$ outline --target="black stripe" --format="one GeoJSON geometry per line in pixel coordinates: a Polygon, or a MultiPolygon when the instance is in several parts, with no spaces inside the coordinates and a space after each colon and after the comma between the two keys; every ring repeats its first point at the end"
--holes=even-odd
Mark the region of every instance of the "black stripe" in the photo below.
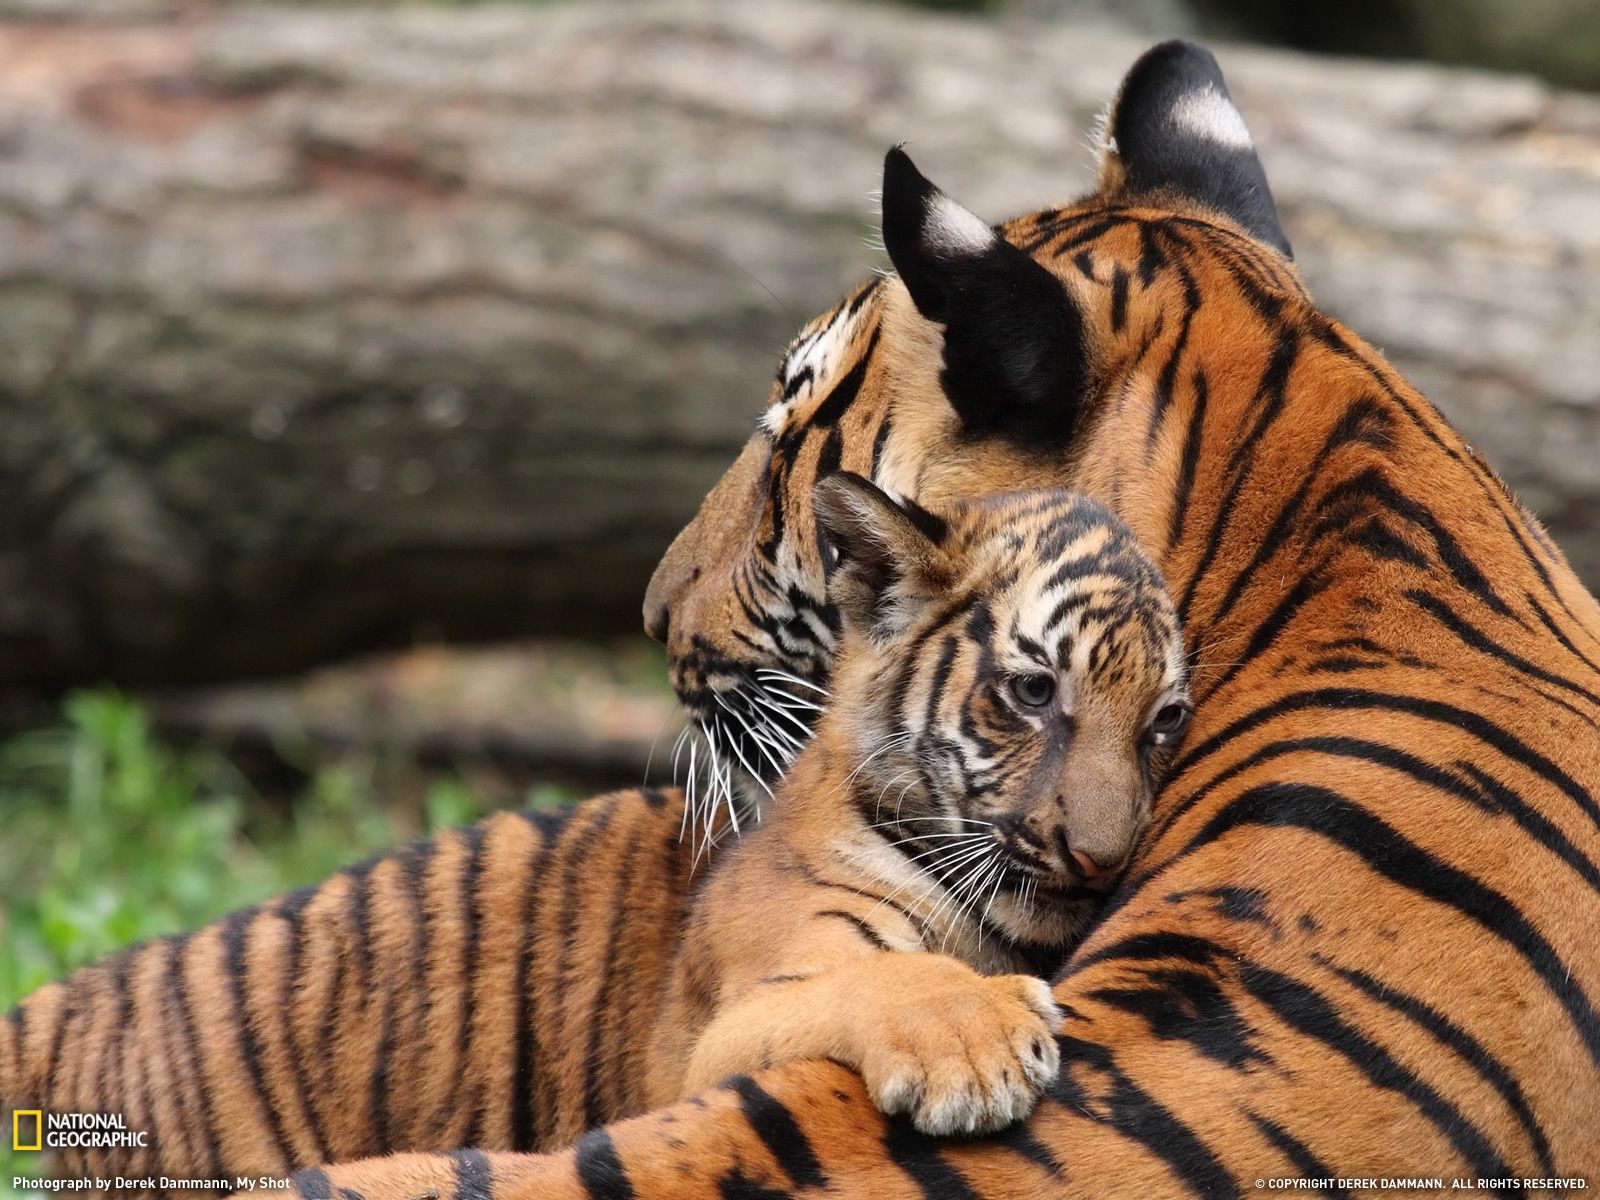
{"type": "MultiPolygon", "coordinates": [[[[550,974],[551,1028],[558,1028],[566,1016],[568,986],[574,972],[568,959],[577,939],[577,929],[582,907],[575,899],[579,892],[579,879],[590,870],[589,852],[594,842],[606,833],[615,814],[617,796],[612,796],[572,838],[570,847],[564,841],[560,860],[565,864],[558,900],[561,904],[560,951],[550,974]]],[[[544,1113],[550,1115],[550,1120],[540,1122],[539,1129],[553,1128],[561,1103],[557,1079],[538,1081],[536,1093],[544,1113]]]]}
{"type": "MultiPolygon", "coordinates": [[[[131,953],[127,975],[124,979],[124,1009],[119,1025],[121,1032],[121,1052],[124,1058],[132,1051],[135,1055],[138,1082],[136,1092],[141,1108],[133,1127],[145,1129],[152,1144],[143,1150],[142,1162],[152,1164],[158,1161],[155,1148],[161,1144],[166,1135],[166,1126],[151,1100],[149,1064],[159,1055],[159,1049],[148,1044],[138,1033],[132,1008],[133,1002],[132,979],[137,976],[142,958],[153,949],[146,947],[131,953]]],[[[130,1156],[131,1164],[140,1160],[130,1156]]],[[[149,1170],[142,1163],[138,1169],[149,1170]]]]}
{"type": "Polygon", "coordinates": [[[918,1132],[907,1118],[895,1117],[888,1119],[883,1141],[885,1149],[890,1158],[917,1186],[926,1200],[982,1200],[965,1177],[939,1154],[941,1141],[918,1132]]]}
{"type": "Polygon", "coordinates": [[[843,910],[821,910],[812,914],[817,917],[840,919],[852,925],[877,951],[891,951],[892,947],[865,921],[853,914],[843,910]]]}
{"type": "Polygon", "coordinates": [[[1438,518],[1427,506],[1404,493],[1391,482],[1384,467],[1372,466],[1359,472],[1334,487],[1319,502],[1316,510],[1327,514],[1313,530],[1304,550],[1309,550],[1323,537],[1342,534],[1349,528],[1352,516],[1364,514],[1375,504],[1424,531],[1432,541],[1440,561],[1459,585],[1499,614],[1522,623],[1495,591],[1485,575],[1438,518]]]}
{"type": "Polygon", "coordinates": [[[833,388],[825,399],[817,405],[804,429],[824,428],[837,424],[857,397],[879,342],[882,327],[875,325],[865,348],[855,363],[833,388]]]}
{"type": "Polygon", "coordinates": [[[1431,615],[1454,634],[1463,644],[1495,659],[1511,668],[1579,696],[1592,704],[1600,705],[1600,695],[1549,671],[1505,648],[1451,609],[1445,602],[1422,589],[1408,589],[1404,595],[1431,615]]]}
{"type": "Polygon", "coordinates": [[[1205,1056],[1235,1071],[1255,1070],[1258,1064],[1272,1065],[1272,1056],[1258,1045],[1258,1032],[1244,1020],[1214,971],[1209,968],[1148,966],[1137,972],[1137,985],[1092,988],[1085,997],[1141,1019],[1158,1039],[1183,1041],[1205,1056]]]}
{"type": "Polygon", "coordinates": [[[721,1085],[739,1096],[743,1118],[796,1188],[825,1188],[829,1182],[803,1128],[784,1104],[762,1088],[748,1075],[736,1075],[721,1085]]]}
{"type": "Polygon", "coordinates": [[[249,985],[246,941],[256,910],[248,909],[236,913],[227,919],[221,931],[227,982],[237,1024],[239,1050],[253,1090],[267,1118],[267,1128],[280,1162],[286,1165],[296,1162],[296,1156],[289,1148],[289,1141],[275,1102],[267,1088],[258,1035],[248,1005],[249,985]]]}
{"type": "Polygon", "coordinates": [[[883,455],[892,427],[892,420],[889,414],[885,413],[881,418],[872,443],[869,479],[877,480],[883,455]]]}
{"type": "Polygon", "coordinates": [[[349,944],[350,957],[355,966],[356,978],[353,990],[355,994],[365,995],[370,983],[371,965],[370,900],[368,891],[370,871],[374,863],[368,862],[349,868],[344,872],[351,881],[347,904],[347,912],[354,934],[349,944]]]}
{"type": "Polygon", "coordinates": [[[1426,570],[1431,565],[1426,555],[1416,548],[1379,516],[1374,515],[1348,531],[1344,539],[1348,544],[1357,547],[1378,559],[1401,563],[1419,570],[1426,570]]]}
{"type": "Polygon", "coordinates": [[[534,1094],[539,1087],[536,1000],[533,981],[541,890],[545,869],[566,823],[565,816],[572,809],[562,809],[558,820],[549,821],[550,813],[523,813],[524,817],[537,832],[540,841],[528,866],[520,926],[516,994],[516,1039],[514,1057],[511,1150],[524,1153],[533,1150],[538,1139],[533,1106],[534,1094]]]}
{"type": "MultiPolygon", "coordinates": [[[[414,1063],[427,1058],[430,1050],[427,1033],[434,999],[425,984],[430,953],[430,925],[425,896],[430,868],[437,845],[437,837],[431,837],[402,848],[397,855],[408,918],[410,935],[405,979],[413,985],[402,989],[410,1019],[407,1028],[400,1036],[401,1052],[414,1063]]],[[[414,1128],[417,1118],[414,1110],[409,1126],[414,1128]]]]}
{"type": "Polygon", "coordinates": [[[1147,451],[1153,447],[1172,401],[1180,361],[1188,345],[1194,315],[1199,306],[1201,298],[1191,273],[1180,265],[1177,269],[1184,292],[1184,305],[1177,334],[1172,348],[1157,377],[1146,434],[1147,451]]]}
{"type": "Polygon", "coordinates": [[[1525,593],[1525,598],[1547,629],[1570,654],[1577,658],[1593,673],[1600,676],[1600,664],[1580,651],[1562,630],[1557,625],[1552,617],[1531,593],[1525,593]]]}
{"type": "Polygon", "coordinates": [[[310,1086],[303,1058],[294,1033],[294,996],[297,986],[304,982],[301,970],[305,941],[304,910],[318,892],[315,887],[306,887],[285,895],[277,905],[276,916],[286,924],[288,935],[287,960],[283,969],[278,1001],[279,1039],[284,1047],[295,1094],[300,1097],[307,1128],[313,1142],[317,1161],[325,1162],[333,1159],[323,1132],[323,1123],[317,1101],[320,1090],[310,1086]]]}
{"type": "Polygon", "coordinates": [[[1129,278],[1126,270],[1120,263],[1114,265],[1111,286],[1111,296],[1110,319],[1113,332],[1120,332],[1125,324],[1129,286],[1129,278]]]}
{"type": "Polygon", "coordinates": [[[1411,842],[1379,818],[1334,791],[1310,784],[1266,783],[1247,790],[1219,811],[1165,866],[1170,866],[1234,829],[1247,826],[1297,828],[1325,837],[1361,859],[1367,867],[1397,884],[1462,914],[1514,948],[1563,1006],[1592,1059],[1600,1065],[1600,1023],[1590,1001],[1556,951],[1514,904],[1491,888],[1411,842]]]}
{"type": "Polygon", "coordinates": [[[1276,331],[1275,342],[1254,397],[1261,404],[1250,431],[1234,445],[1227,464],[1227,473],[1241,476],[1248,475],[1250,464],[1255,457],[1258,445],[1281,414],[1286,403],[1288,380],[1301,351],[1299,328],[1287,325],[1276,331]]]}
{"type": "Polygon", "coordinates": [[[1140,242],[1140,255],[1138,265],[1138,271],[1141,285],[1147,288],[1151,285],[1158,270],[1167,265],[1168,260],[1156,242],[1155,233],[1160,227],[1158,222],[1143,220],[1137,223],[1140,242]]]}
{"type": "Polygon", "coordinates": [[[919,932],[919,936],[925,940],[928,935],[928,930],[922,919],[905,904],[893,898],[893,894],[881,895],[871,890],[828,879],[818,874],[806,863],[798,862],[798,869],[808,882],[815,886],[843,891],[872,901],[897,912],[919,932]]]}
{"type": "Polygon", "coordinates": [[[1195,395],[1182,450],[1180,472],[1170,514],[1167,547],[1168,554],[1177,545],[1186,519],[1197,471],[1208,402],[1208,381],[1202,369],[1196,369],[1192,381],[1195,395]]]}
{"type": "Polygon", "coordinates": [[[784,385],[780,394],[780,402],[786,402],[792,399],[801,389],[804,385],[813,379],[813,368],[808,364],[790,377],[784,385]]]}
{"type": "Polygon", "coordinates": [[[586,1132],[575,1146],[575,1168],[580,1182],[592,1200],[634,1200],[635,1191],[609,1133],[603,1127],[586,1132]]]}
{"type": "Polygon", "coordinates": [[[881,283],[881,279],[874,279],[861,287],[860,291],[849,303],[846,309],[847,315],[853,316],[864,306],[867,301],[875,295],[881,283]]]}
{"type": "Polygon", "coordinates": [[[1249,467],[1258,442],[1282,408],[1288,375],[1298,352],[1298,337],[1291,329],[1280,332],[1256,390],[1256,400],[1267,399],[1252,431],[1236,444],[1225,469],[1232,477],[1227,491],[1213,518],[1202,553],[1188,580],[1178,606],[1179,624],[1185,626],[1189,625],[1189,614],[1201,581],[1209,577],[1212,564],[1218,555],[1229,524],[1238,507],[1238,498],[1250,474],[1249,467]]]}
{"type": "MultiPolygon", "coordinates": [[[[1275,1122],[1252,1113],[1246,1113],[1250,1120],[1293,1164],[1303,1179],[1330,1181],[1337,1181],[1337,1172],[1319,1159],[1306,1145],[1275,1122]]],[[[1351,1200],[1351,1193],[1335,1182],[1328,1186],[1319,1186],[1317,1194],[1335,1197],[1339,1200],[1351,1200]]]]}
{"type": "MultiPolygon", "coordinates": [[[[77,990],[69,990],[62,1002],[61,1010],[45,1058],[42,1071],[39,1075],[40,1085],[47,1091],[51,1090],[50,1083],[57,1078],[60,1055],[65,1039],[67,1028],[78,1015],[77,990]]],[[[180,949],[185,939],[179,936],[170,941],[174,954],[180,949]]],[[[43,1100],[51,1097],[42,1095],[38,1098],[43,1100]]]]}
{"type": "Polygon", "coordinates": [[[1056,1180],[1065,1179],[1064,1167],[1047,1146],[1033,1134],[1025,1122],[1017,1122],[990,1136],[989,1141],[1003,1147],[1039,1168],[1056,1180]]]}
{"type": "Polygon", "coordinates": [[[379,1033],[374,1062],[369,1081],[368,1095],[369,1119],[375,1135],[375,1154],[388,1154],[394,1146],[388,1110],[388,1071],[394,1043],[393,1018],[393,994],[385,994],[379,1024],[379,1033]]]}
{"type": "Polygon", "coordinates": [[[478,983],[481,918],[478,893],[481,878],[487,829],[480,823],[456,831],[469,852],[461,875],[459,902],[462,906],[465,928],[462,947],[462,1008],[457,1034],[457,1060],[460,1065],[459,1074],[452,1088],[452,1105],[458,1110],[470,1103],[471,1116],[463,1141],[469,1145],[478,1142],[483,1108],[483,1090],[470,1066],[473,1015],[475,1011],[478,983]],[[471,1088],[475,1098],[465,1099],[463,1088],[471,1088]]]}
{"type": "Polygon", "coordinates": [[[187,936],[170,938],[167,971],[171,994],[176,1002],[182,1039],[192,1066],[192,1075],[200,1102],[200,1127],[206,1142],[209,1156],[208,1178],[222,1178],[223,1167],[212,1099],[205,1075],[204,1063],[193,1015],[184,965],[184,951],[190,942],[187,936]]]}
{"type": "Polygon", "coordinates": [[[910,692],[910,685],[916,673],[917,665],[922,659],[925,648],[969,609],[979,599],[979,591],[971,590],[947,602],[945,609],[926,625],[904,652],[900,668],[897,672],[888,694],[902,704],[910,692]]]}
{"type": "Polygon", "coordinates": [[[1363,660],[1352,656],[1333,656],[1312,661],[1305,669],[1309,673],[1349,674],[1364,671],[1387,670],[1392,664],[1386,661],[1363,660]]]}
{"type": "Polygon", "coordinates": [[[1281,740],[1267,744],[1219,773],[1171,808],[1158,827],[1147,836],[1147,843],[1152,843],[1215,788],[1263,762],[1301,752],[1333,755],[1401,772],[1418,782],[1482,808],[1507,812],[1524,832],[1559,857],[1596,891],[1600,893],[1600,869],[1553,823],[1494,778],[1465,760],[1455,764],[1467,779],[1394,747],[1357,738],[1329,736],[1281,740]]]}
{"type": "Polygon", "coordinates": [[[1167,778],[1174,780],[1205,758],[1230,744],[1238,735],[1275,718],[1308,709],[1351,710],[1364,708],[1404,713],[1454,726],[1469,733],[1525,767],[1562,792],[1587,814],[1596,829],[1600,831],[1600,807],[1589,793],[1554,762],[1479,714],[1439,701],[1357,688],[1328,688],[1288,694],[1239,718],[1187,751],[1169,770],[1167,778]]]}
{"type": "Polygon", "coordinates": [[[1329,560],[1323,559],[1299,578],[1255,629],[1247,645],[1237,658],[1217,680],[1204,689],[1203,697],[1197,687],[1196,701],[1217,694],[1245,668],[1258,662],[1304,607],[1330,586],[1333,578],[1325,571],[1329,560]]]}
{"type": "MultiPolygon", "coordinates": [[[[23,1086],[29,1074],[26,1058],[26,1039],[29,1017],[27,1005],[16,1003],[3,1018],[11,1048],[10,1068],[19,1088],[23,1086]]],[[[8,1102],[14,1106],[31,1100],[31,1094],[18,1094],[0,1102],[0,1106],[8,1102]]],[[[5,1070],[0,1070],[0,1079],[5,1079],[5,1070]]],[[[4,1066],[4,1059],[0,1056],[0,1068],[4,1066]]]]}
{"type": "Polygon", "coordinates": [[[1191,1192],[1208,1200],[1239,1200],[1238,1184],[1203,1139],[1123,1073],[1115,1062],[1108,1046],[1067,1036],[1056,1037],[1062,1053],[1063,1069],[1047,1095],[1079,1118],[1088,1115],[1102,1121],[1164,1162],[1191,1192]],[[1077,1083],[1080,1076],[1104,1076],[1096,1080],[1092,1095],[1077,1083]],[[1072,1063],[1090,1066],[1088,1073],[1069,1070],[1072,1063]]]}
{"type": "Polygon", "coordinates": [[[814,478],[826,478],[839,470],[843,452],[843,436],[839,425],[834,425],[829,431],[819,452],[813,472],[814,478]]]}
{"type": "Polygon", "coordinates": [[[1335,453],[1346,445],[1359,444],[1387,448],[1393,441],[1388,418],[1372,397],[1363,395],[1352,401],[1331,429],[1313,458],[1301,483],[1284,503],[1247,563],[1237,572],[1210,620],[1213,625],[1223,619],[1232,609],[1257,571],[1289,540],[1309,494],[1335,453]]]}
{"type": "Polygon", "coordinates": [[[1072,975],[1094,964],[1109,961],[1144,961],[1174,959],[1206,965],[1229,952],[1217,942],[1196,936],[1167,931],[1152,931],[1128,936],[1086,956],[1071,958],[1061,978],[1072,975]]]}
{"type": "Polygon", "coordinates": [[[1313,953],[1312,959],[1361,990],[1364,994],[1422,1026],[1467,1062],[1478,1075],[1497,1091],[1517,1116],[1538,1156],[1542,1175],[1553,1176],[1556,1172],[1547,1137],[1533,1113],[1521,1088],[1509,1069],[1474,1036],[1423,1000],[1413,997],[1361,970],[1336,965],[1322,955],[1313,953]]]}
{"type": "Polygon", "coordinates": [[[600,1094],[606,1045],[616,1047],[613,1070],[620,1070],[625,1060],[625,1047],[620,1039],[610,1036],[616,989],[628,983],[625,971],[619,966],[619,960],[626,961],[627,953],[622,941],[629,915],[628,889],[635,876],[635,867],[641,847],[640,839],[632,837],[619,870],[611,899],[614,907],[608,933],[600,987],[594,1011],[590,1016],[589,1045],[585,1060],[586,1073],[584,1099],[586,1126],[595,1127],[624,1115],[605,1109],[600,1094]]]}
{"type": "MultiPolygon", "coordinates": [[[[1069,238],[1065,238],[1059,245],[1050,246],[1047,253],[1051,257],[1059,257],[1079,246],[1091,242],[1110,230],[1128,224],[1128,219],[1117,216],[1109,216],[1095,221],[1069,238]]],[[[1080,217],[1075,220],[1052,226],[1034,239],[1020,247],[1031,254],[1041,249],[1048,243],[1067,232],[1071,225],[1080,223],[1085,217],[1080,217]]]]}
{"type": "Polygon", "coordinates": [[[1333,1004],[1317,990],[1294,978],[1254,963],[1242,962],[1238,974],[1246,990],[1288,1026],[1340,1053],[1376,1087],[1396,1092],[1411,1101],[1469,1162],[1480,1176],[1504,1178],[1515,1174],[1482,1133],[1457,1107],[1339,1015],[1333,1004]]]}
{"type": "Polygon", "coordinates": [[[453,1160],[455,1167],[455,1200],[491,1200],[493,1194],[491,1172],[487,1157],[482,1151],[474,1149],[462,1149],[450,1152],[448,1156],[453,1160]]]}
{"type": "Polygon", "coordinates": [[[937,716],[940,702],[943,696],[961,642],[954,633],[946,635],[935,663],[931,678],[923,717],[924,729],[938,729],[937,716]]]}
{"type": "MultiPolygon", "coordinates": [[[[1367,355],[1345,341],[1337,327],[1331,320],[1322,320],[1310,330],[1326,348],[1350,361],[1357,363],[1411,421],[1415,427],[1451,460],[1464,467],[1482,494],[1490,503],[1517,544],[1525,560],[1534,570],[1552,597],[1576,620],[1557,589],[1548,571],[1528,543],[1524,513],[1509,498],[1505,485],[1474,455],[1467,460],[1455,446],[1447,443],[1438,431],[1441,427],[1454,438],[1459,437],[1425,398],[1417,396],[1431,422],[1391,383],[1384,370],[1389,365],[1380,359],[1375,364],[1367,355]],[[1506,511],[1507,503],[1511,502],[1516,520],[1506,511]],[[1491,481],[1499,487],[1490,487],[1491,481]]],[[[1409,390],[1409,385],[1401,379],[1401,384],[1409,390]]]]}
{"type": "Polygon", "coordinates": [[[291,1179],[295,1192],[306,1200],[332,1200],[333,1195],[331,1182],[325,1171],[318,1168],[309,1168],[294,1173],[291,1179]]]}
{"type": "Polygon", "coordinates": [[[746,1177],[740,1166],[736,1165],[718,1180],[718,1185],[722,1200],[791,1200],[793,1193],[783,1189],[769,1187],[758,1183],[746,1177]]]}

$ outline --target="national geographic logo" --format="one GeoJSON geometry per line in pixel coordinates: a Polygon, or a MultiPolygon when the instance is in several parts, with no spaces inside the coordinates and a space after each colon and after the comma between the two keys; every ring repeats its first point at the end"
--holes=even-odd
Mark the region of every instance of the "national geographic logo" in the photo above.
{"type": "Polygon", "coordinates": [[[121,1115],[114,1113],[46,1113],[41,1110],[18,1110],[12,1113],[12,1149],[17,1152],[70,1149],[124,1149],[149,1147],[147,1131],[129,1129],[121,1115]]]}
{"type": "Polygon", "coordinates": [[[42,1110],[18,1110],[13,1113],[12,1132],[12,1149],[15,1152],[42,1150],[44,1120],[42,1110]],[[25,1131],[31,1129],[31,1133],[25,1131]]]}

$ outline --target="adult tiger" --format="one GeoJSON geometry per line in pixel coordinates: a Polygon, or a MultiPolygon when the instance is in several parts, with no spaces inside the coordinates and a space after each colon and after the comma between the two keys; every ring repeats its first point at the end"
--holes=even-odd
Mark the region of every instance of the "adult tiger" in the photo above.
{"type": "Polygon", "coordinates": [[[835,624],[806,501],[814,478],[843,467],[930,503],[979,490],[1064,482],[1097,496],[1158,556],[1189,633],[1197,719],[1158,797],[1155,823],[1127,883],[1056,982],[1063,1070],[1052,1093],[1014,1134],[942,1144],[874,1114],[857,1077],[823,1062],[737,1079],[696,1102],[588,1134],[562,1156],[404,1156],[303,1173],[302,1195],[529,1197],[969,1197],[1239,1195],[1285,1175],[1347,1180],[1320,1190],[1347,1195],[1392,1178],[1600,1176],[1600,952],[1592,933],[1600,913],[1600,609],[1532,518],[1458,434],[1368,346],[1311,305],[1295,273],[1250,139],[1209,53],[1169,42],[1133,66],[1108,117],[1099,189],[1084,201],[991,228],[930,186],[898,151],[889,155],[884,186],[884,238],[898,272],[816,321],[793,347],[762,427],[662,563],[646,604],[647,625],[669,643],[678,691],[724,737],[723,755],[755,768],[761,746],[779,740],[779,671],[814,684],[826,674],[835,624]]]}

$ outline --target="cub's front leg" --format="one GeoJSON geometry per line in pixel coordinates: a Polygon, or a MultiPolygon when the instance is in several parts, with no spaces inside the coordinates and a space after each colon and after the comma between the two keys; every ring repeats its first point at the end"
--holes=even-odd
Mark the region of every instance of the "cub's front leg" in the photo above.
{"type": "Polygon", "coordinates": [[[1059,1068],[1059,1053],[1053,1035],[1061,1016],[1043,980],[1021,975],[985,977],[955,958],[936,953],[887,951],[859,958],[801,977],[776,976],[762,981],[718,1012],[694,1045],[685,1075],[685,1094],[696,1092],[729,1075],[802,1059],[830,1057],[861,1072],[873,1102],[887,1114],[908,1114],[917,1128],[930,1136],[992,1132],[1026,1116],[1059,1068]]]}

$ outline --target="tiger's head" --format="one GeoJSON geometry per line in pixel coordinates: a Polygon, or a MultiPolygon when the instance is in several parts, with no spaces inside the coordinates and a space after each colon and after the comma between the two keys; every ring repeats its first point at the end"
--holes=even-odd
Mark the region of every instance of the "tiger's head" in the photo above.
{"type": "Polygon", "coordinates": [[[1126,527],[1103,507],[1080,494],[1058,489],[995,495],[936,511],[893,498],[857,475],[839,472],[817,484],[813,507],[829,568],[828,592],[844,624],[825,750],[850,769],[843,796],[911,862],[975,903],[1010,933],[1039,944],[1061,944],[1071,934],[1062,901],[1087,900],[1110,885],[1129,858],[1151,812],[1152,770],[1181,738],[1189,718],[1183,646],[1175,611],[1159,574],[1126,527]]]}
{"type": "Polygon", "coordinates": [[[814,483],[836,471],[851,471],[934,509],[980,493],[1066,486],[1086,491],[1126,518],[1146,547],[1159,548],[1168,531],[1124,512],[1122,491],[1173,487],[1178,458],[1156,416],[1148,416],[1152,464],[1144,468],[1101,453],[1114,427],[1119,446],[1147,440],[1127,426],[1188,381],[1170,377],[1190,336],[1221,345],[1261,307],[1305,301],[1258,158],[1213,57],[1195,45],[1171,41],[1148,52],[1131,68],[1103,122],[1098,187],[1079,202],[991,226],[935,188],[897,147],[885,158],[882,234],[896,273],[863,286],[804,328],[783,359],[768,407],[742,453],[664,555],[643,604],[646,630],[667,646],[674,687],[704,737],[700,754],[715,792],[758,798],[807,739],[832,669],[842,624],[825,588],[827,553],[809,502],[814,483]],[[1195,319],[1197,293],[1225,280],[1216,300],[1195,319]]]}

